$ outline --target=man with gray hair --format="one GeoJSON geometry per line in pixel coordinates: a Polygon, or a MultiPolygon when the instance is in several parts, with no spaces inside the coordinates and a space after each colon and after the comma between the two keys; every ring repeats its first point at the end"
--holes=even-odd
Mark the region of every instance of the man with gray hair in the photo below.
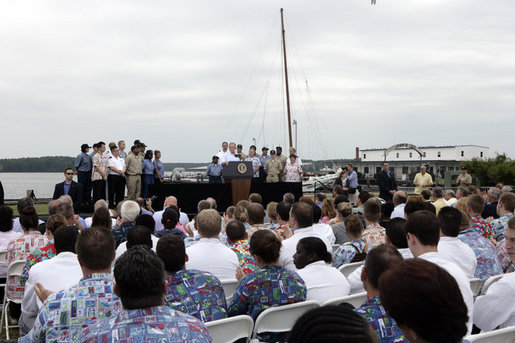
{"type": "Polygon", "coordinates": [[[435,206],[436,212],[437,216],[441,208],[448,206],[444,199],[443,198],[443,190],[441,187],[437,186],[433,189],[432,195],[434,200],[432,204],[435,206]]]}
{"type": "Polygon", "coordinates": [[[454,205],[457,201],[455,192],[451,189],[450,190],[446,190],[444,194],[444,199],[447,205],[453,207],[454,205]]]}
{"type": "Polygon", "coordinates": [[[136,201],[128,200],[124,201],[121,207],[121,212],[119,215],[118,225],[112,229],[112,232],[116,242],[116,247],[127,240],[127,235],[128,231],[134,227],[136,219],[140,213],[140,207],[136,201]]]}
{"type": "Polygon", "coordinates": [[[393,196],[393,202],[395,206],[393,211],[390,217],[390,220],[396,218],[404,218],[404,208],[406,204],[407,200],[407,196],[405,192],[403,191],[396,191],[393,196]]]}
{"type": "Polygon", "coordinates": [[[502,193],[500,189],[496,187],[491,187],[487,192],[487,203],[481,215],[484,218],[492,217],[495,219],[499,218],[499,215],[497,213],[497,209],[499,198],[500,198],[502,193]]]}
{"type": "Polygon", "coordinates": [[[222,162],[222,166],[225,166],[229,164],[229,162],[234,161],[240,161],[240,158],[236,156],[236,145],[234,142],[230,142],[232,143],[229,143],[229,151],[228,151],[223,155],[222,162]]]}
{"type": "Polygon", "coordinates": [[[458,200],[464,197],[468,197],[471,193],[468,188],[463,187],[459,187],[456,193],[456,196],[457,200],[458,200]]]}

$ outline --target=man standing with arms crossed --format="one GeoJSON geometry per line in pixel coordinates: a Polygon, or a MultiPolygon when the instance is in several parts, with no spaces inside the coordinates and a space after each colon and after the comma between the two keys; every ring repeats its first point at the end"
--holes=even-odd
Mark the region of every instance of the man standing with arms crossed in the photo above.
{"type": "Polygon", "coordinates": [[[130,200],[134,200],[140,196],[141,188],[142,162],[142,161],[139,155],[140,149],[138,146],[135,145],[131,147],[131,151],[125,160],[127,179],[126,177],[127,189],[128,192],[127,197],[130,200]]]}

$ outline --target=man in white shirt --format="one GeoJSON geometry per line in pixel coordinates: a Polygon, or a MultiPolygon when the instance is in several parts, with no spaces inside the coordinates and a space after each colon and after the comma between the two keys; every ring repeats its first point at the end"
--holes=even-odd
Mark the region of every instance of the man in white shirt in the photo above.
{"type": "MultiPolygon", "coordinates": [[[[294,147],[290,147],[289,150],[289,155],[297,155],[296,150],[294,147]]],[[[297,156],[295,160],[294,164],[298,164],[298,165],[302,166],[302,162],[301,158],[297,156]]],[[[289,158],[286,160],[286,164],[291,164],[291,162],[289,158]]]]}
{"type": "Polygon", "coordinates": [[[306,284],[307,292],[306,300],[315,300],[322,304],[327,301],[332,299],[349,295],[350,290],[350,286],[345,276],[334,267],[331,266],[332,256],[326,249],[325,243],[319,237],[305,237],[298,242],[294,258],[294,262],[299,274],[306,284]]]}
{"type": "MultiPolygon", "coordinates": [[[[155,232],[159,231],[163,226],[161,222],[162,218],[162,216],[167,207],[172,206],[176,206],[178,209],[178,201],[176,197],[174,196],[170,196],[165,199],[163,206],[163,210],[159,211],[156,211],[153,215],[153,217],[155,221],[155,232]]],[[[189,220],[188,216],[183,212],[179,212],[179,222],[183,225],[188,224],[189,220]]]]}
{"type": "Polygon", "coordinates": [[[454,206],[457,201],[458,203],[458,200],[454,191],[452,190],[446,190],[444,194],[444,199],[447,205],[450,206],[454,206]]]}
{"type": "Polygon", "coordinates": [[[407,234],[408,245],[414,257],[423,259],[436,264],[444,269],[454,277],[458,285],[465,303],[467,307],[469,320],[467,324],[467,335],[471,333],[472,328],[473,308],[473,295],[470,286],[469,278],[465,274],[460,267],[442,257],[438,252],[437,248],[440,236],[440,231],[437,217],[432,213],[426,210],[421,210],[410,215],[404,228],[407,234]]]}
{"type": "Polygon", "coordinates": [[[398,191],[394,193],[393,198],[393,202],[395,206],[393,211],[390,217],[390,219],[399,218],[405,218],[404,213],[404,208],[406,204],[407,198],[406,193],[403,191],[398,191]]]}
{"type": "Polygon", "coordinates": [[[313,229],[324,235],[331,244],[331,245],[335,243],[336,239],[334,232],[331,226],[327,224],[320,222],[321,216],[321,209],[317,205],[313,205],[313,229]]]}
{"type": "Polygon", "coordinates": [[[282,266],[291,270],[298,271],[294,263],[293,256],[296,251],[297,244],[303,237],[319,237],[326,245],[327,251],[331,253],[332,251],[332,245],[323,234],[313,228],[313,209],[312,205],[302,202],[298,202],[293,204],[290,211],[290,227],[294,229],[294,235],[291,237],[282,241],[282,244],[279,261],[282,266]]]}
{"type": "Polygon", "coordinates": [[[446,206],[441,209],[438,215],[438,217],[440,228],[440,239],[438,245],[438,252],[440,256],[449,261],[454,263],[462,269],[468,278],[474,278],[477,264],[477,259],[473,250],[466,244],[457,238],[460,231],[461,218],[462,214],[458,209],[446,206]]]}
{"type": "Polygon", "coordinates": [[[186,269],[195,269],[206,272],[210,272],[221,280],[229,280],[236,279],[236,271],[239,266],[239,262],[238,257],[235,252],[222,244],[218,238],[221,230],[221,218],[217,211],[213,209],[206,209],[197,214],[196,222],[200,236],[199,242],[185,249],[189,259],[186,263],[186,269]]]}
{"type": "MultiPolygon", "coordinates": [[[[499,281],[490,286],[486,294],[478,297],[474,304],[474,314],[473,323],[483,331],[490,331],[498,327],[502,328],[515,325],[515,273],[510,273],[504,275],[499,281]]],[[[515,262],[515,216],[508,221],[508,227],[505,234],[507,252],[512,262],[515,262]]]]}
{"type": "Polygon", "coordinates": [[[74,285],[81,279],[82,273],[80,265],[75,252],[75,246],[76,240],[79,234],[77,228],[68,226],[57,229],[54,234],[54,242],[57,255],[54,257],[36,264],[29,270],[29,276],[25,288],[24,298],[22,304],[22,313],[19,321],[21,334],[23,335],[29,332],[34,325],[38,312],[42,305],[36,294],[34,287],[36,283],[40,283],[47,289],[54,292],[58,292],[74,285]]]}
{"type": "Polygon", "coordinates": [[[227,151],[228,147],[228,143],[224,141],[222,144],[222,150],[221,150],[215,155],[219,157],[219,161],[222,162],[223,162],[223,157],[227,151]]]}
{"type": "Polygon", "coordinates": [[[107,178],[108,190],[109,207],[113,209],[122,201],[124,197],[125,187],[125,174],[126,168],[124,159],[119,157],[119,148],[114,145],[111,149],[111,156],[108,161],[108,174],[107,178]]]}
{"type": "Polygon", "coordinates": [[[222,159],[222,166],[225,166],[229,164],[229,162],[236,161],[240,161],[240,158],[236,156],[236,145],[234,142],[230,142],[232,143],[229,143],[229,151],[225,152],[222,159]]]}

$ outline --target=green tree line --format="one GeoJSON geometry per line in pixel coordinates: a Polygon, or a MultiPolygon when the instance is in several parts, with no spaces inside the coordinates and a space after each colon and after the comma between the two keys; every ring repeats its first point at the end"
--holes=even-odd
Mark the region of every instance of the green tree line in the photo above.
{"type": "Polygon", "coordinates": [[[75,157],[61,156],[46,156],[44,157],[31,157],[27,158],[5,159],[0,159],[0,163],[2,166],[2,172],[63,172],[67,168],[74,168],[75,157]]]}
{"type": "Polygon", "coordinates": [[[515,161],[507,157],[506,154],[499,154],[493,158],[483,159],[475,158],[469,161],[462,162],[462,166],[467,166],[469,173],[477,177],[481,186],[491,186],[496,185],[499,181],[507,185],[511,185],[515,184],[515,161]]]}

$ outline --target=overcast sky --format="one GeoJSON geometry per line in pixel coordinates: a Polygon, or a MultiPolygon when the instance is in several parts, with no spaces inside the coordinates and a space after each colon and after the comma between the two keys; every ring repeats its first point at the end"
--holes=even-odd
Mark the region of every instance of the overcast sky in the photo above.
{"type": "Polygon", "coordinates": [[[366,0],[326,1],[226,0],[180,1],[74,1],[0,1],[0,136],[6,145],[0,158],[78,154],[82,143],[140,139],[152,148],[161,150],[165,162],[208,162],[223,140],[241,142],[247,148],[255,139],[258,146],[287,146],[280,40],[280,6],[285,9],[293,117],[298,123],[298,152],[302,158],[353,158],[355,148],[378,148],[400,143],[411,143],[419,146],[475,144],[490,147],[490,155],[503,151],[515,158],[515,2],[511,0],[378,0],[374,7],[366,0]]]}

